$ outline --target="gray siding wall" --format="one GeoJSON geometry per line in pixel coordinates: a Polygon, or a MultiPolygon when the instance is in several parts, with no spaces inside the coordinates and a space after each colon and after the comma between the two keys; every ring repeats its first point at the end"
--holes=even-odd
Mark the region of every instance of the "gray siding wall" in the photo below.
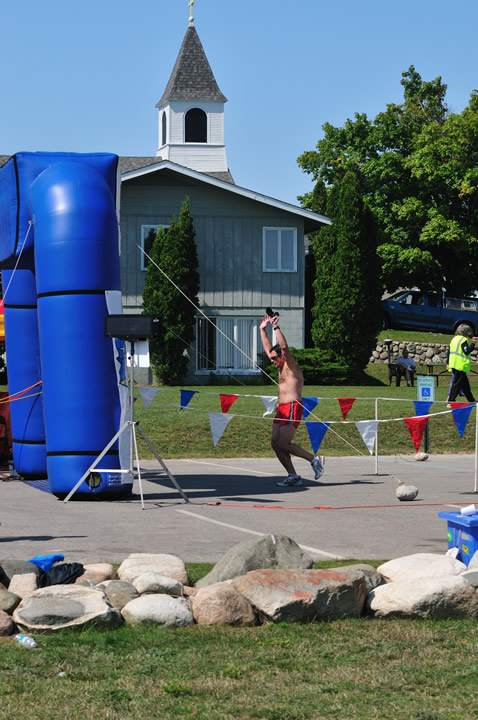
{"type": "Polygon", "coordinates": [[[304,294],[304,250],[303,221],[295,216],[266,205],[239,197],[228,192],[206,186],[146,184],[144,178],[123,183],[121,203],[121,273],[123,300],[126,310],[137,313],[141,305],[145,274],[141,269],[141,225],[169,224],[172,216],[178,214],[185,195],[189,196],[196,234],[201,282],[200,303],[203,311],[212,313],[213,309],[263,308],[270,304],[273,308],[303,308],[304,294]],[[262,232],[264,226],[283,227],[295,227],[297,231],[297,273],[263,273],[262,268],[262,232]]]}

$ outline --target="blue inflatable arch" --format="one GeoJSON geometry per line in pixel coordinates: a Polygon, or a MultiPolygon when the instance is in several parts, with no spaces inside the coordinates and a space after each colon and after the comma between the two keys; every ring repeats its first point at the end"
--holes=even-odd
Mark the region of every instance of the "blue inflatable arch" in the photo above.
{"type": "MultiPolygon", "coordinates": [[[[11,402],[11,417],[14,465],[19,475],[30,479],[47,477],[53,494],[61,498],[67,495],[115,435],[126,418],[129,391],[120,381],[120,359],[114,339],[105,337],[105,315],[121,313],[117,196],[118,192],[118,157],[110,154],[22,153],[15,154],[0,170],[0,258],[4,296],[5,334],[10,396],[34,386],[26,399],[11,402]]],[[[128,438],[125,432],[94,470],[101,475],[101,485],[95,489],[84,480],[74,497],[97,496],[110,497],[132,493],[132,473],[119,471],[130,467],[128,438]]]]}

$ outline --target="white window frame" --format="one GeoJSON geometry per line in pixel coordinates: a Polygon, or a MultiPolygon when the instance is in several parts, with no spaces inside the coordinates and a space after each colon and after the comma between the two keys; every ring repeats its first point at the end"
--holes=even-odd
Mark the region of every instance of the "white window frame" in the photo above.
{"type": "Polygon", "coordinates": [[[297,272],[297,227],[277,227],[269,226],[267,227],[263,227],[263,272],[297,272]],[[281,252],[282,248],[281,237],[283,231],[292,232],[293,234],[293,269],[287,268],[283,268],[282,263],[281,252]],[[278,245],[277,249],[278,265],[277,267],[267,267],[266,262],[266,235],[267,231],[277,231],[277,239],[278,245]]]}
{"type": "Polygon", "coordinates": [[[148,236],[151,230],[155,230],[155,236],[161,226],[165,229],[169,228],[169,224],[161,224],[141,224],[141,270],[146,272],[147,266],[145,263],[146,257],[144,253],[145,249],[144,244],[145,244],[145,240],[148,236]]]}
{"type": "Polygon", "coordinates": [[[257,317],[245,316],[224,316],[220,315],[208,317],[212,321],[232,321],[234,325],[233,330],[233,363],[231,367],[217,367],[218,358],[221,354],[222,348],[218,347],[219,342],[226,343],[228,342],[224,337],[221,332],[216,329],[216,342],[214,363],[214,367],[209,369],[200,367],[200,350],[199,333],[200,321],[210,323],[202,317],[196,317],[196,364],[195,375],[208,375],[212,373],[222,375],[258,374],[261,372],[257,365],[259,361],[258,355],[259,347],[259,327],[260,321],[257,317]],[[253,361],[253,367],[247,368],[241,368],[238,361],[244,358],[239,341],[239,321],[252,322],[254,331],[251,342],[251,352],[250,356],[253,361]]]}

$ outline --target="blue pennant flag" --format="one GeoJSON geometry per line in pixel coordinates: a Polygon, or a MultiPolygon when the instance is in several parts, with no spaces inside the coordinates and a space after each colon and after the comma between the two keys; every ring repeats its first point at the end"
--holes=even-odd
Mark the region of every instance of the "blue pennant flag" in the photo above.
{"type": "Polygon", "coordinates": [[[414,403],[415,408],[416,416],[423,416],[428,414],[430,408],[433,403],[434,402],[426,401],[421,401],[415,400],[414,403]]]}
{"type": "Polygon", "coordinates": [[[452,409],[452,413],[456,427],[461,437],[463,437],[463,434],[469,419],[470,414],[474,407],[473,403],[460,408],[456,408],[452,409]]]}
{"type": "Polygon", "coordinates": [[[189,403],[194,394],[198,391],[182,390],[179,392],[181,393],[180,400],[180,408],[181,410],[186,407],[189,403]]]}
{"type": "Polygon", "coordinates": [[[303,419],[305,420],[312,411],[317,407],[318,403],[318,398],[308,397],[302,397],[303,411],[303,419]]]}
{"type": "Polygon", "coordinates": [[[312,421],[306,422],[307,432],[308,430],[309,437],[314,453],[318,453],[317,452],[328,429],[330,422],[317,422],[312,421]]]}

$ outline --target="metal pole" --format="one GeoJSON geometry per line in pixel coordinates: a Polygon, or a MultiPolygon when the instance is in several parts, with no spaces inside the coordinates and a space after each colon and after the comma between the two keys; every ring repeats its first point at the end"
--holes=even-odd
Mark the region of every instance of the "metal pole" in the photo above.
{"type": "MultiPolygon", "coordinates": [[[[378,423],[377,425],[377,429],[375,439],[375,474],[378,475],[378,423]]],[[[378,421],[378,398],[376,398],[375,401],[375,420],[378,421]]]]}
{"type": "Polygon", "coordinates": [[[475,403],[475,451],[474,474],[474,493],[478,493],[478,405],[475,403]]]}

